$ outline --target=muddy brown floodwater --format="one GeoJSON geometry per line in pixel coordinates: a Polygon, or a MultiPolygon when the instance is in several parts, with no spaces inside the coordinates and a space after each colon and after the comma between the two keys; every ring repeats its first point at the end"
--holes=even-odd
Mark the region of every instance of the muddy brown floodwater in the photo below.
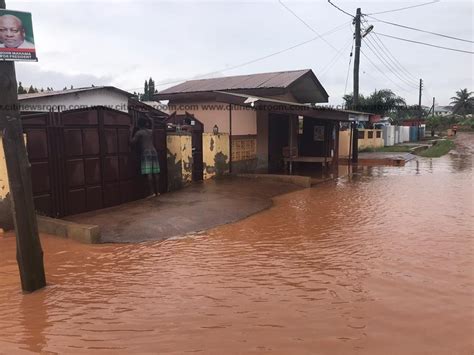
{"type": "Polygon", "coordinates": [[[302,354],[473,354],[474,312],[473,176],[472,156],[451,155],[439,159],[412,161],[402,168],[388,167],[363,168],[350,177],[276,198],[274,208],[235,224],[220,227],[204,234],[157,243],[87,246],[47,236],[42,237],[49,287],[28,296],[20,293],[13,238],[0,238],[0,354],[36,352],[50,353],[177,353],[196,352],[216,354],[253,353],[302,354]]]}

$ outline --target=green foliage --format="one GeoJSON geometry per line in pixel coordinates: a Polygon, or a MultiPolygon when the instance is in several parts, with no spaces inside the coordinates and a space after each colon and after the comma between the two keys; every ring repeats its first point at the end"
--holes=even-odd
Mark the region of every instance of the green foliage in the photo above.
{"type": "Polygon", "coordinates": [[[431,158],[440,157],[446,154],[451,150],[455,148],[455,143],[451,140],[440,140],[442,141],[437,141],[433,146],[421,152],[419,155],[425,157],[431,158]]]}
{"type": "Polygon", "coordinates": [[[398,96],[389,89],[383,89],[379,90],[376,90],[370,95],[366,97],[363,95],[359,95],[359,104],[356,106],[353,105],[353,94],[345,95],[343,98],[345,102],[346,107],[352,109],[363,112],[371,113],[376,114],[385,115],[398,107],[406,107],[406,103],[404,98],[398,96]]]}
{"type": "Polygon", "coordinates": [[[151,101],[153,100],[153,96],[157,91],[155,88],[155,84],[154,80],[150,77],[150,78],[147,82],[145,79],[144,88],[144,94],[141,95],[140,98],[141,101],[151,101]]]}
{"type": "Polygon", "coordinates": [[[465,118],[467,114],[472,114],[474,110],[474,101],[473,92],[468,92],[467,88],[458,90],[456,93],[456,96],[451,97],[451,105],[453,105],[453,112],[456,114],[461,114],[465,118]]]}

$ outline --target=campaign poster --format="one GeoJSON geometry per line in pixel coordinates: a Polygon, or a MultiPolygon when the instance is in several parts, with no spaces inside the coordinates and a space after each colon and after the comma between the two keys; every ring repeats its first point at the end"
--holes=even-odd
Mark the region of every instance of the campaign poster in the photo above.
{"type": "Polygon", "coordinates": [[[4,9],[0,9],[0,61],[37,61],[33,29],[31,13],[4,9]]]}

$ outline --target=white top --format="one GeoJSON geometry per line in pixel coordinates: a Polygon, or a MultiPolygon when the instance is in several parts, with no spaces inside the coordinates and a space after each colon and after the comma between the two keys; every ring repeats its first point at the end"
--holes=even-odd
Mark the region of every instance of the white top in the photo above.
{"type": "MultiPolygon", "coordinates": [[[[32,43],[28,41],[24,40],[22,44],[16,48],[24,49],[34,49],[35,47],[36,46],[32,43]]],[[[11,47],[4,47],[6,46],[2,43],[0,43],[0,48],[9,48],[11,47]]],[[[13,51],[15,48],[11,48],[13,51]]]]}

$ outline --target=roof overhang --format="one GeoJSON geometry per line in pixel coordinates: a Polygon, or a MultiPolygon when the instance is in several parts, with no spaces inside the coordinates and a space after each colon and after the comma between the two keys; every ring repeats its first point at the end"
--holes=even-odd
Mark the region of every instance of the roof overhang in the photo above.
{"type": "Polygon", "coordinates": [[[268,98],[250,95],[236,93],[232,93],[224,91],[216,91],[216,101],[231,104],[248,107],[257,110],[261,110],[276,113],[280,113],[291,114],[319,119],[323,119],[339,121],[345,121],[349,122],[354,121],[365,122],[369,121],[371,114],[369,113],[347,110],[340,110],[329,107],[295,103],[286,101],[268,98]]]}

